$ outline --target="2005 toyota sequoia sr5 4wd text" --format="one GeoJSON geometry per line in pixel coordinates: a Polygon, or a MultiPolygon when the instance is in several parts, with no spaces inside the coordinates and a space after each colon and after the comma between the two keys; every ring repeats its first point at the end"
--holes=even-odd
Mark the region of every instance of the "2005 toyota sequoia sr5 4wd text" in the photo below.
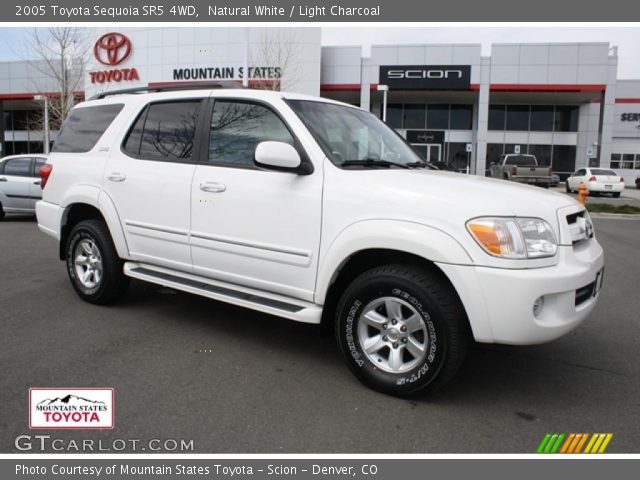
{"type": "Polygon", "coordinates": [[[550,341],[571,331],[593,310],[602,282],[604,258],[587,211],[568,196],[503,181],[432,170],[398,134],[365,110],[325,99],[277,92],[212,88],[107,94],[78,105],[70,113],[41,172],[43,200],[37,203],[38,228],[57,239],[74,289],[83,300],[98,304],[110,303],[123,294],[131,277],[302,322],[332,324],[345,360],[357,377],[370,387],[390,394],[405,394],[442,385],[459,370],[469,341],[522,345],[550,341]]]}

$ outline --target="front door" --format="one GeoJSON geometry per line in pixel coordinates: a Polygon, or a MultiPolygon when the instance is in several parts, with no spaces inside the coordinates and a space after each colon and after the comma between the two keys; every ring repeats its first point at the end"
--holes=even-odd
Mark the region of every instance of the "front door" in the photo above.
{"type": "Polygon", "coordinates": [[[256,146],[263,141],[277,141],[296,144],[291,130],[270,106],[245,100],[222,99],[215,101],[211,118],[207,158],[196,167],[192,186],[191,237],[193,268],[195,273],[219,280],[311,301],[313,297],[320,237],[322,185],[322,171],[318,169],[310,175],[300,175],[291,172],[265,170],[255,166],[253,160],[256,146]]]}

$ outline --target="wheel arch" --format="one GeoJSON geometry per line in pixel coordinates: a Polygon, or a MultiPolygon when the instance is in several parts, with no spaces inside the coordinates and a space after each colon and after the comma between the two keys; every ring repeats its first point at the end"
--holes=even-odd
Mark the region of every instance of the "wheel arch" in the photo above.
{"type": "Polygon", "coordinates": [[[59,249],[59,256],[61,260],[66,260],[66,245],[69,233],[78,222],[90,219],[98,219],[104,222],[108,229],[119,257],[125,259],[128,255],[128,249],[122,228],[115,207],[109,198],[104,195],[100,195],[97,202],[83,200],[72,203],[65,207],[61,221],[59,249]]]}
{"type": "Polygon", "coordinates": [[[315,303],[324,304],[322,322],[323,330],[332,324],[332,318],[341,293],[350,282],[363,272],[381,265],[394,264],[404,264],[415,265],[435,273],[447,281],[460,300],[463,308],[465,308],[458,291],[448,276],[438,267],[437,262],[471,264],[471,258],[466,251],[454,238],[438,229],[408,222],[367,221],[356,224],[342,232],[329,248],[321,263],[317,280],[315,303]],[[400,232],[395,236],[384,236],[379,233],[384,232],[400,232]],[[387,228],[394,225],[404,227],[399,229],[387,228]]]}

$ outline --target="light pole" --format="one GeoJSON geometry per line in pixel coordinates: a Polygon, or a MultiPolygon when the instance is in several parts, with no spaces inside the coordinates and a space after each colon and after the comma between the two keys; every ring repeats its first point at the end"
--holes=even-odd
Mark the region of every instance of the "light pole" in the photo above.
{"type": "Polygon", "coordinates": [[[386,124],[387,104],[387,96],[389,89],[388,85],[384,85],[380,84],[377,87],[377,91],[382,91],[383,93],[383,104],[382,119],[386,124]]]}
{"type": "Polygon", "coordinates": [[[49,130],[49,116],[48,99],[47,95],[37,95],[32,98],[37,101],[44,101],[44,139],[43,146],[44,154],[47,155],[49,154],[50,139],[49,130]]]}

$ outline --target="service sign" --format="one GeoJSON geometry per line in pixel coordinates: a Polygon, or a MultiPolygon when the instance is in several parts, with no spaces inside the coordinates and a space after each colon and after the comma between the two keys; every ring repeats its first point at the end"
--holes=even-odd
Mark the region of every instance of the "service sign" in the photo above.
{"type": "Polygon", "coordinates": [[[388,85],[390,89],[423,90],[468,90],[470,87],[471,67],[467,65],[396,65],[392,66],[380,66],[379,77],[379,84],[384,85],[388,85]]]}
{"type": "Polygon", "coordinates": [[[29,393],[29,428],[34,429],[110,429],[114,428],[114,390],[110,388],[30,388],[29,393]]]}

